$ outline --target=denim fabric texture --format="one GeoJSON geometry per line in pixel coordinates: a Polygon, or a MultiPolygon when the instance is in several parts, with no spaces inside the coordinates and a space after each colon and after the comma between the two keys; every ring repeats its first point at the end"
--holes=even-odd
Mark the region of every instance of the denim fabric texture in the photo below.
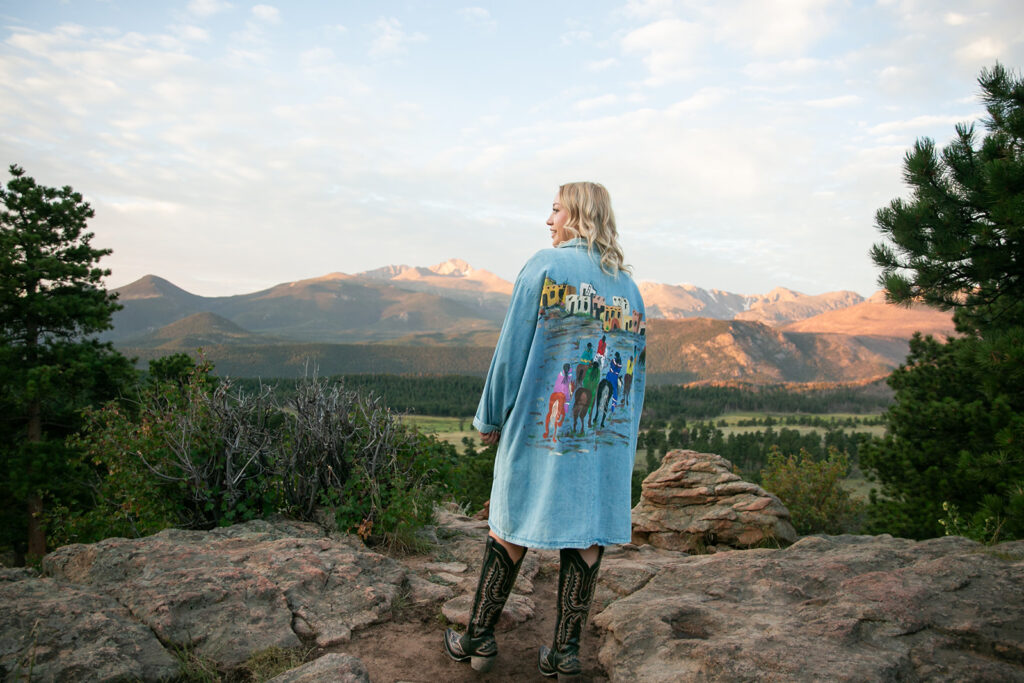
{"type": "Polygon", "coordinates": [[[483,433],[501,429],[490,501],[489,527],[502,539],[531,548],[579,548],[628,542],[631,536],[630,486],[645,385],[646,355],[646,321],[643,301],[633,279],[623,271],[614,276],[602,272],[597,253],[588,252],[586,240],[576,238],[536,253],[519,272],[473,425],[483,433]]]}

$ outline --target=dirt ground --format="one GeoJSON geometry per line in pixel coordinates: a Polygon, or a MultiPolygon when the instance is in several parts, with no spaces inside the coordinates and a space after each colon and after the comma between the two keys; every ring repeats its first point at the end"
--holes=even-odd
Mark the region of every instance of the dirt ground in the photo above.
{"type": "MultiPolygon", "coordinates": [[[[355,632],[350,642],[331,649],[358,657],[365,665],[373,683],[390,683],[400,681],[414,683],[544,681],[537,669],[538,648],[542,644],[550,647],[555,626],[558,571],[557,564],[544,563],[533,580],[534,592],[529,596],[535,603],[535,616],[507,631],[496,632],[499,650],[498,660],[490,673],[482,674],[473,671],[468,662],[460,663],[451,660],[443,649],[442,636],[447,624],[438,605],[427,607],[412,606],[399,609],[393,620],[355,632]]],[[[588,621],[581,648],[582,681],[607,682],[608,678],[598,663],[597,654],[601,639],[588,621]]]]}

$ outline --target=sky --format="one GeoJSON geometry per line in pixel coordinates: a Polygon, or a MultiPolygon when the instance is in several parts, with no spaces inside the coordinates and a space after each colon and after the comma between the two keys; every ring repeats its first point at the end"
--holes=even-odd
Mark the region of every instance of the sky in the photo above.
{"type": "Polygon", "coordinates": [[[257,3],[234,0],[131,1],[127,0],[0,0],[0,162],[20,165],[41,184],[74,187],[94,206],[92,245],[114,251],[102,261],[112,288],[155,273],[198,295],[244,294],[285,282],[394,264],[427,266],[455,257],[512,281],[529,255],[551,244],[546,222],[557,187],[566,181],[597,180],[610,190],[625,256],[637,279],[756,295],[780,286],[811,294],[847,289],[869,296],[879,285],[867,251],[879,239],[874,212],[909,191],[902,181],[902,157],[920,136],[946,145],[959,122],[981,122],[977,75],[997,61],[1018,72],[1024,64],[1024,4],[1018,0],[959,2],[940,0],[761,0],[729,1],[651,0],[465,3],[436,0],[257,3]]]}

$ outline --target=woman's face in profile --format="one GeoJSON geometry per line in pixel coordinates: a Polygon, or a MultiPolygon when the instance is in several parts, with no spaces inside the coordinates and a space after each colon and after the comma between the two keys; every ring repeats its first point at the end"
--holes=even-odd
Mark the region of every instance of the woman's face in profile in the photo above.
{"type": "Polygon", "coordinates": [[[569,212],[560,202],[558,193],[556,193],[552,206],[552,212],[546,223],[550,229],[552,240],[552,245],[557,246],[561,243],[574,237],[570,232],[566,230],[565,225],[569,218],[569,212]]]}

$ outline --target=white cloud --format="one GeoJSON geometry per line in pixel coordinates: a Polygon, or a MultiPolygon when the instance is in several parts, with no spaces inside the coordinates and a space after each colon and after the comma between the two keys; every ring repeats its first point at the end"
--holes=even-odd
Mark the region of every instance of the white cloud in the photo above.
{"type": "Polygon", "coordinates": [[[587,62],[586,68],[591,71],[598,72],[603,71],[618,65],[619,61],[614,58],[606,58],[606,59],[587,62]]]}
{"type": "Polygon", "coordinates": [[[174,26],[172,29],[176,35],[184,41],[191,42],[209,42],[209,34],[207,30],[193,25],[174,26]]]}
{"type": "MultiPolygon", "coordinates": [[[[266,64],[270,61],[267,54],[260,50],[250,49],[239,47],[229,47],[226,51],[226,63],[237,68],[244,68],[249,66],[266,64]]],[[[244,36],[235,36],[240,40],[245,40],[244,36]]],[[[250,41],[253,38],[249,37],[250,41]]]]}
{"type": "Polygon", "coordinates": [[[564,46],[571,46],[576,44],[589,42],[592,38],[592,34],[588,31],[584,30],[571,30],[564,33],[560,36],[560,44],[564,46]]]}
{"type": "Polygon", "coordinates": [[[190,0],[187,6],[187,10],[191,13],[203,17],[207,17],[226,10],[232,7],[230,3],[219,0],[190,0]]]}
{"type": "Polygon", "coordinates": [[[587,111],[597,108],[609,106],[617,103],[620,99],[614,94],[607,94],[596,97],[577,101],[574,106],[578,111],[587,111]]]}
{"type": "Polygon", "coordinates": [[[859,103],[863,100],[858,96],[850,94],[821,99],[808,100],[804,102],[807,106],[819,108],[837,108],[851,106],[859,103]]]}
{"type": "Polygon", "coordinates": [[[335,52],[332,49],[324,47],[314,47],[300,53],[299,58],[299,63],[304,70],[311,71],[319,71],[333,64],[336,60],[335,52]]]}
{"type": "Polygon", "coordinates": [[[949,12],[944,15],[944,20],[947,25],[954,26],[959,26],[968,22],[969,18],[961,14],[954,12],[949,12]]]}
{"type": "Polygon", "coordinates": [[[618,12],[628,17],[643,19],[649,19],[653,17],[661,17],[670,15],[674,8],[674,0],[628,0],[626,5],[618,12]]]}
{"type": "Polygon", "coordinates": [[[787,79],[795,76],[808,74],[826,67],[827,63],[819,59],[803,57],[794,59],[768,62],[764,61],[751,62],[743,67],[743,73],[754,80],[768,80],[787,79]]]}
{"type": "Polygon", "coordinates": [[[969,122],[977,120],[983,116],[983,112],[974,112],[969,114],[952,116],[946,115],[923,115],[904,120],[890,121],[874,125],[868,129],[869,133],[875,135],[884,135],[902,131],[922,131],[932,127],[948,126],[951,132],[954,125],[961,122],[969,122]]]}
{"type": "Polygon", "coordinates": [[[833,19],[829,12],[833,0],[745,0],[738,4],[731,3],[715,6],[713,13],[716,37],[740,50],[747,50],[759,55],[802,55],[809,46],[824,39],[833,27],[833,19]]]}
{"type": "Polygon", "coordinates": [[[386,18],[381,16],[374,24],[372,29],[375,36],[370,46],[369,55],[376,57],[392,57],[404,54],[408,51],[408,44],[426,41],[426,35],[419,33],[408,34],[402,29],[401,22],[395,17],[386,18]]]}
{"type": "Polygon", "coordinates": [[[672,104],[667,110],[669,113],[674,115],[707,109],[723,101],[732,93],[731,89],[723,87],[704,87],[699,90],[690,97],[672,104]]]}
{"type": "Polygon", "coordinates": [[[477,29],[490,31],[497,27],[497,23],[491,16],[488,10],[481,7],[466,7],[461,9],[456,13],[467,23],[477,29]]]}
{"type": "Polygon", "coordinates": [[[259,21],[270,24],[277,24],[280,20],[280,14],[278,9],[272,6],[261,4],[259,4],[252,7],[252,15],[259,21]]]}
{"type": "Polygon", "coordinates": [[[959,60],[970,64],[985,63],[989,63],[1003,56],[1007,46],[1005,42],[997,38],[990,36],[985,36],[974,40],[970,43],[956,50],[956,56],[959,60]]]}
{"type": "Polygon", "coordinates": [[[644,55],[643,60],[650,74],[648,84],[655,85],[690,76],[698,61],[696,57],[703,42],[704,30],[697,24],[676,19],[662,19],[629,32],[622,40],[622,47],[626,53],[640,53],[644,55]]]}

